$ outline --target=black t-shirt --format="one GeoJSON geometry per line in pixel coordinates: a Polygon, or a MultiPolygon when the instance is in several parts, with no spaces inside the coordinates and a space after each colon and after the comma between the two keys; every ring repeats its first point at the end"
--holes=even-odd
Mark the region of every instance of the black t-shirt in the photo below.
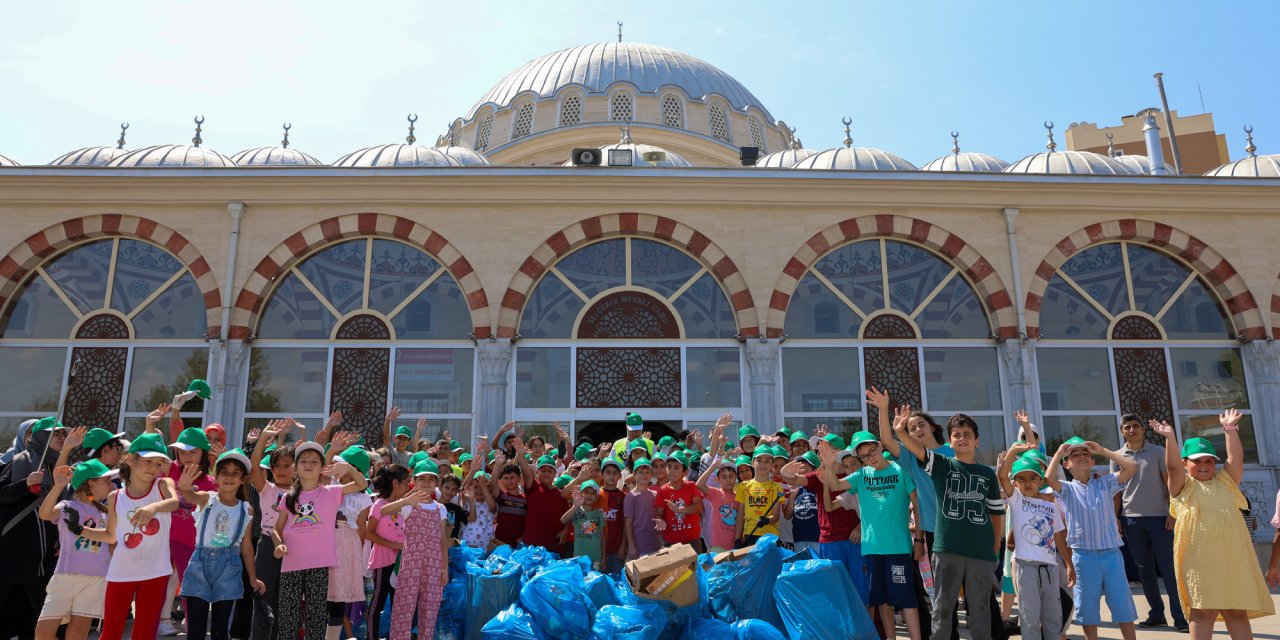
{"type": "Polygon", "coordinates": [[[450,524],[450,537],[456,539],[461,539],[462,528],[467,522],[469,515],[468,511],[463,508],[459,505],[451,503],[445,503],[444,505],[447,511],[449,526],[450,524]]]}

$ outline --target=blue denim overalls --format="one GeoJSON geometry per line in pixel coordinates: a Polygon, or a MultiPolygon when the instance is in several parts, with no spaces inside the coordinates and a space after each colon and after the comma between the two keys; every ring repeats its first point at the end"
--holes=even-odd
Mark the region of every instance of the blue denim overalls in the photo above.
{"type": "MultiPolygon", "coordinates": [[[[244,531],[246,504],[241,502],[238,511],[237,523],[233,529],[234,537],[229,545],[222,547],[203,546],[210,509],[204,509],[197,531],[197,545],[182,582],[181,596],[198,598],[210,602],[237,600],[243,596],[241,543],[244,531]]],[[[210,496],[210,500],[218,500],[217,496],[210,496]]]]}

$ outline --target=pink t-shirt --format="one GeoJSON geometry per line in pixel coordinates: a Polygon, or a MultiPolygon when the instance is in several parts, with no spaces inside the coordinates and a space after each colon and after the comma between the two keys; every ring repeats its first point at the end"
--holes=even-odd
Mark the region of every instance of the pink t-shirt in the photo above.
{"type": "Polygon", "coordinates": [[[274,527],[281,512],[285,510],[284,499],[290,489],[283,489],[271,482],[266,482],[263,490],[259,495],[259,507],[261,511],[261,527],[264,531],[268,531],[274,527]]]}
{"type": "Polygon", "coordinates": [[[727,550],[734,548],[737,516],[736,495],[733,491],[726,491],[722,488],[710,488],[705,497],[710,506],[704,520],[710,533],[709,545],[727,550]]]}
{"type": "Polygon", "coordinates": [[[335,535],[336,516],[343,499],[343,485],[326,485],[301,493],[295,507],[296,513],[288,511],[287,507],[281,510],[280,517],[286,519],[282,538],[289,551],[282,561],[281,572],[287,572],[337,566],[338,562],[335,535]]]}
{"type": "MultiPolygon", "coordinates": [[[[195,504],[184,499],[179,491],[179,506],[172,514],[169,544],[178,544],[194,548],[196,541],[196,523],[193,515],[196,508],[195,504]]],[[[193,481],[193,490],[198,491],[217,491],[217,484],[210,475],[206,474],[193,481]]],[[[172,479],[176,486],[182,475],[183,467],[175,460],[171,465],[168,477],[172,479]]]]}
{"type": "MultiPolygon", "coordinates": [[[[373,532],[387,541],[403,543],[405,541],[404,522],[406,510],[402,509],[389,515],[381,515],[381,509],[392,501],[379,497],[373,503],[369,512],[369,519],[377,522],[373,532]]],[[[378,544],[373,544],[370,554],[368,568],[375,569],[386,567],[395,563],[398,551],[378,544]]]]}

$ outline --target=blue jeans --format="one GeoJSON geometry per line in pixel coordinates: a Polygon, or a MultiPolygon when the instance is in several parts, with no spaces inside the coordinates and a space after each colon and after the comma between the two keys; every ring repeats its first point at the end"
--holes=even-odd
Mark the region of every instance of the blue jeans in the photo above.
{"type": "Polygon", "coordinates": [[[1161,598],[1156,573],[1158,569],[1169,598],[1169,608],[1175,625],[1185,625],[1186,621],[1179,599],[1173,557],[1174,534],[1165,527],[1166,518],[1162,516],[1145,517],[1124,517],[1122,524],[1127,545],[1134,560],[1138,566],[1143,592],[1150,608],[1150,617],[1157,619],[1164,618],[1165,608],[1161,598]]]}

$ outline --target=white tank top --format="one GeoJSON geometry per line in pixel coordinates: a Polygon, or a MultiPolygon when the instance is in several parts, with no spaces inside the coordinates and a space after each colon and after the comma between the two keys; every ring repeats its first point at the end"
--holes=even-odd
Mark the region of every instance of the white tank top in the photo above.
{"type": "Polygon", "coordinates": [[[116,516],[115,538],[117,543],[105,578],[110,582],[133,582],[153,579],[171,574],[169,535],[170,531],[170,513],[158,513],[145,527],[137,528],[130,521],[130,517],[136,509],[163,500],[159,487],[160,483],[158,478],[152,485],[148,493],[138,499],[130,496],[127,489],[116,490],[114,499],[116,516]]]}

